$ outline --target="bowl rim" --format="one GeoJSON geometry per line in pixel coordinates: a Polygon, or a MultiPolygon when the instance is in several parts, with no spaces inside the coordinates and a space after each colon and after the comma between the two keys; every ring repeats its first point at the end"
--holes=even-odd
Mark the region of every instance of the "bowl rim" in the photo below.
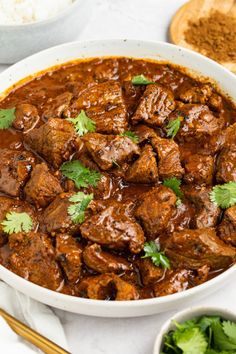
{"type": "MultiPolygon", "coordinates": [[[[99,307],[103,309],[116,309],[127,308],[137,309],[141,306],[146,307],[153,305],[155,306],[168,303],[169,304],[175,303],[179,300],[183,300],[213,287],[230,277],[236,270],[236,264],[235,264],[222,273],[204,283],[189,289],[180,292],[165,296],[152,298],[135,300],[111,301],[82,298],[61,293],[42,287],[19,276],[1,265],[0,266],[0,277],[2,274],[4,278],[10,278],[12,282],[7,282],[8,284],[13,283],[20,285],[20,287],[24,289],[26,293],[30,292],[31,290],[45,298],[50,298],[60,302],[60,301],[72,304],[80,304],[94,308],[99,307]]],[[[78,41],[61,44],[44,50],[30,56],[7,68],[3,73],[8,74],[13,69],[18,69],[22,63],[27,64],[31,60],[38,60],[38,55],[43,55],[62,48],[68,48],[71,46],[78,46],[85,47],[95,43],[98,47],[103,44],[109,44],[112,42],[119,44],[123,42],[140,45],[157,45],[169,48],[175,48],[179,51],[188,54],[194,55],[194,57],[201,59],[203,62],[208,63],[221,70],[222,75],[226,73],[232,77],[236,82],[236,76],[226,68],[213,60],[189,49],[174,45],[166,42],[145,40],[125,39],[110,39],[100,40],[96,40],[78,41]]],[[[142,58],[134,55],[117,55],[117,57],[122,56],[137,58],[142,58]]],[[[99,55],[94,56],[86,56],[81,59],[86,59],[99,57],[99,55]]],[[[159,62],[167,62],[171,63],[171,60],[162,60],[159,62]]],[[[56,57],[55,59],[55,64],[61,66],[63,62],[56,63],[56,57]]],[[[144,60],[148,60],[148,57],[143,56],[144,60]]],[[[65,64],[70,63],[70,60],[63,63],[65,64]]],[[[17,84],[18,80],[13,82],[13,84],[17,84]]],[[[105,55],[101,55],[100,57],[106,57],[105,55]]],[[[51,66],[44,70],[47,71],[51,66]]],[[[185,65],[186,69],[191,69],[186,66],[185,65]]]]}
{"type": "Polygon", "coordinates": [[[167,319],[160,327],[159,331],[155,339],[153,350],[153,354],[160,354],[162,349],[163,339],[164,335],[168,333],[171,329],[173,320],[181,323],[196,317],[205,316],[203,315],[212,316],[217,315],[225,319],[228,319],[232,321],[234,317],[236,322],[236,312],[232,311],[228,307],[214,306],[200,305],[198,306],[193,306],[187,309],[181,310],[183,311],[178,311],[167,319]]]}
{"type": "MultiPolygon", "coordinates": [[[[0,22],[0,31],[3,30],[10,30],[14,31],[15,30],[36,28],[42,26],[49,24],[62,18],[66,16],[72,11],[73,11],[74,7],[84,0],[73,0],[73,3],[67,6],[63,9],[56,13],[56,14],[45,19],[27,23],[17,24],[1,24],[0,22]]],[[[86,0],[84,1],[89,1],[87,0],[86,0]]]]}

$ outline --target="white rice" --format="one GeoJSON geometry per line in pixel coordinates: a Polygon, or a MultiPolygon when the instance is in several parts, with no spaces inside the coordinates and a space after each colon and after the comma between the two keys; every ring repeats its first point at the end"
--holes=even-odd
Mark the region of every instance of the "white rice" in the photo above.
{"type": "Polygon", "coordinates": [[[73,3],[74,0],[0,0],[0,25],[10,25],[30,23],[47,19],[55,15],[62,10],[73,3]]]}

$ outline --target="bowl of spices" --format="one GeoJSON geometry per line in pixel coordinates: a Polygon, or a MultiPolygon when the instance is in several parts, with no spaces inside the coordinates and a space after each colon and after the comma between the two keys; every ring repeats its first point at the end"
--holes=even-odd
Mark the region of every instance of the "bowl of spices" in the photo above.
{"type": "Polygon", "coordinates": [[[181,7],[173,17],[169,30],[170,40],[175,44],[197,51],[206,56],[218,62],[226,67],[231,71],[236,72],[236,4],[234,0],[222,0],[219,8],[219,1],[215,0],[211,1],[201,0],[192,0],[181,7]]]}
{"type": "Polygon", "coordinates": [[[10,64],[18,61],[32,54],[55,45],[74,40],[87,22],[89,14],[89,0],[4,0],[0,0],[0,63],[10,64]]]}
{"type": "Polygon", "coordinates": [[[214,307],[195,307],[179,312],[171,318],[164,324],[159,332],[155,342],[153,354],[211,354],[236,353],[236,314],[227,309],[214,307]]]}

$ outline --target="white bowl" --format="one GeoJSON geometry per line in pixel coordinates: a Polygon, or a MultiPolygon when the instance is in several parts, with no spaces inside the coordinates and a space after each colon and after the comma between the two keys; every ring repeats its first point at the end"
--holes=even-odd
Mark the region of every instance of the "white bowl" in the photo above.
{"type": "MultiPolygon", "coordinates": [[[[231,97],[236,103],[236,76],[220,65],[213,61],[199,54],[186,49],[162,42],[154,42],[131,40],[107,40],[103,41],[76,42],[62,45],[44,51],[34,55],[20,62],[9,68],[0,75],[0,92],[3,92],[11,86],[26,77],[44,70],[55,65],[80,58],[86,58],[102,56],[125,56],[139,58],[147,58],[154,59],[158,61],[166,61],[181,65],[202,75],[209,77],[217,83],[221,89],[231,97]]],[[[236,266],[232,267],[215,278],[201,285],[183,292],[158,298],[130,301],[121,301],[113,302],[97,300],[92,300],[75,297],[54,292],[34,284],[14,274],[2,266],[0,266],[0,277],[11,286],[37,300],[58,308],[76,313],[96,316],[111,317],[131,317],[149,315],[177,308],[181,306],[186,306],[195,299],[198,299],[211,293],[222,287],[226,282],[232,279],[236,272],[236,266]]]]}
{"type": "Polygon", "coordinates": [[[164,335],[169,333],[168,332],[175,329],[176,328],[173,322],[174,321],[179,322],[177,323],[182,323],[195,317],[199,317],[205,315],[214,316],[218,316],[226,320],[229,320],[233,322],[236,322],[236,314],[227,309],[223,308],[213,307],[206,307],[203,306],[199,307],[193,307],[183,311],[179,312],[166,321],[161,328],[156,339],[154,346],[153,354],[161,354],[163,345],[164,343],[164,335]]]}
{"type": "Polygon", "coordinates": [[[46,20],[39,21],[34,23],[15,25],[0,25],[0,63],[11,64],[20,60],[41,50],[76,39],[79,33],[86,23],[90,14],[90,0],[75,0],[74,3],[64,9],[54,16],[46,20]]]}

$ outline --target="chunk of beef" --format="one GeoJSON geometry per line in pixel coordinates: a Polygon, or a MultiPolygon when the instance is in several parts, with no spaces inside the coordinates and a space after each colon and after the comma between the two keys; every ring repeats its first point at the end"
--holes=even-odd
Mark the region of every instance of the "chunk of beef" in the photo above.
{"type": "Polygon", "coordinates": [[[145,258],[140,260],[138,266],[139,266],[140,274],[141,272],[142,283],[146,286],[152,285],[154,283],[161,280],[164,276],[165,275],[165,271],[163,268],[155,266],[151,260],[150,258],[145,258]]]}
{"type": "Polygon", "coordinates": [[[92,245],[86,247],[83,253],[83,259],[86,265],[90,268],[94,270],[99,273],[108,273],[110,272],[119,273],[133,269],[132,268],[132,266],[123,258],[113,254],[103,251],[100,245],[96,244],[92,244],[92,245]]]}
{"type": "Polygon", "coordinates": [[[78,287],[78,292],[80,296],[92,299],[105,300],[135,300],[139,298],[139,295],[134,285],[131,284],[121,279],[115,274],[103,274],[98,276],[86,278],[81,281],[78,287]]]}
{"type": "Polygon", "coordinates": [[[135,215],[142,225],[145,231],[149,238],[154,239],[160,234],[165,231],[169,220],[171,217],[175,209],[177,199],[175,193],[170,189],[164,186],[155,187],[146,193],[142,194],[139,200],[139,205],[135,211],[135,215]]]}
{"type": "Polygon", "coordinates": [[[29,177],[32,167],[35,161],[33,154],[27,151],[23,151],[4,149],[0,149],[1,158],[0,165],[0,191],[9,195],[13,197],[17,197],[20,196],[21,190],[29,177]]]}
{"type": "Polygon", "coordinates": [[[131,117],[134,113],[136,110],[139,103],[139,101],[145,89],[145,85],[133,85],[131,81],[124,81],[123,86],[123,94],[125,103],[128,113],[129,116],[131,117]]]}
{"type": "Polygon", "coordinates": [[[158,178],[158,170],[155,155],[151,146],[146,144],[142,150],[140,157],[130,166],[127,172],[125,179],[130,182],[139,183],[153,183],[157,182],[158,178]]]}
{"type": "Polygon", "coordinates": [[[218,234],[221,239],[228,244],[230,244],[235,247],[236,247],[236,205],[234,205],[226,210],[224,214],[223,219],[221,223],[217,228],[218,234]]]}
{"type": "Polygon", "coordinates": [[[54,168],[59,168],[64,161],[68,160],[74,149],[77,137],[73,127],[71,123],[65,120],[57,118],[53,119],[49,119],[48,122],[36,129],[31,130],[25,137],[25,141],[31,148],[35,150],[51,164],[52,164],[54,168]]]}
{"type": "Polygon", "coordinates": [[[190,281],[192,276],[192,272],[190,270],[182,269],[180,270],[170,270],[163,280],[155,284],[153,288],[154,294],[157,297],[165,296],[184,291],[184,290],[188,289],[190,285],[190,281]]]}
{"type": "Polygon", "coordinates": [[[31,104],[23,103],[21,104],[16,105],[15,115],[15,119],[12,124],[12,126],[16,129],[24,132],[25,133],[32,129],[36,126],[40,119],[37,108],[31,104]]]}
{"type": "Polygon", "coordinates": [[[234,261],[236,256],[236,250],[232,247],[228,246],[216,236],[215,228],[202,228],[204,229],[191,230],[186,229],[178,232],[174,232],[169,238],[166,245],[165,252],[170,259],[172,264],[179,267],[183,266],[192,269],[197,269],[204,265],[208,265],[213,270],[224,268],[231,265],[234,261]]]}
{"type": "Polygon", "coordinates": [[[80,245],[77,240],[70,235],[64,234],[58,234],[56,237],[56,259],[62,267],[69,282],[76,283],[79,279],[81,275],[82,267],[82,249],[80,245]]]}
{"type": "Polygon", "coordinates": [[[157,135],[155,131],[151,128],[145,125],[141,124],[136,126],[135,125],[134,130],[135,134],[137,135],[139,139],[139,143],[144,143],[142,142],[147,141],[152,142],[152,138],[156,138],[157,135]]]}
{"type": "Polygon", "coordinates": [[[103,170],[108,170],[112,168],[114,164],[120,164],[131,159],[135,155],[139,155],[140,150],[137,144],[133,142],[130,138],[126,136],[122,136],[104,135],[96,133],[89,133],[84,136],[83,139],[88,150],[92,156],[94,160],[99,166],[103,170]]]}
{"type": "Polygon", "coordinates": [[[186,87],[180,91],[180,98],[183,102],[188,103],[194,103],[207,104],[208,101],[212,94],[213,90],[212,91],[212,86],[208,84],[203,84],[195,86],[191,85],[190,87],[186,87]]]}
{"type": "Polygon", "coordinates": [[[47,120],[50,118],[62,118],[64,113],[68,108],[72,99],[73,94],[69,92],[65,92],[54,98],[50,98],[44,106],[43,109],[42,119],[47,120]]]}
{"type": "Polygon", "coordinates": [[[106,81],[106,82],[95,84],[82,91],[79,95],[77,100],[72,104],[71,109],[71,115],[73,116],[77,114],[82,110],[85,110],[87,114],[91,119],[95,121],[96,125],[96,131],[100,133],[114,134],[118,134],[124,132],[127,128],[128,125],[126,108],[123,100],[121,87],[119,83],[114,81],[106,81]]]}
{"type": "Polygon", "coordinates": [[[182,142],[195,141],[200,141],[203,143],[216,134],[219,134],[225,124],[223,116],[216,117],[209,109],[208,106],[199,104],[187,104],[174,112],[170,116],[169,122],[176,119],[178,117],[182,117],[181,125],[179,130],[176,136],[177,140],[182,142]]]}
{"type": "Polygon", "coordinates": [[[68,207],[72,204],[68,199],[75,193],[63,193],[58,195],[46,209],[42,212],[40,219],[40,230],[48,233],[54,236],[58,233],[63,233],[74,234],[79,231],[80,224],[76,224],[72,221],[70,216],[68,213],[68,207]]]}
{"type": "Polygon", "coordinates": [[[132,118],[132,123],[136,124],[141,121],[143,121],[151,125],[156,126],[162,127],[164,122],[171,112],[175,109],[175,105],[174,96],[171,90],[161,85],[157,84],[151,84],[147,86],[136,111],[132,118]]]}
{"type": "Polygon", "coordinates": [[[144,235],[141,227],[132,217],[128,215],[124,205],[121,203],[113,201],[114,202],[110,201],[107,207],[96,214],[87,219],[81,226],[81,233],[83,237],[97,243],[108,247],[112,249],[116,249],[118,250],[127,248],[133,253],[138,253],[142,250],[144,243],[144,235]]]}
{"type": "Polygon", "coordinates": [[[223,103],[222,98],[218,94],[214,93],[213,88],[210,84],[202,84],[200,85],[188,87],[183,87],[183,88],[180,93],[179,97],[183,102],[188,103],[197,103],[207,105],[212,109],[212,110],[220,112],[223,107],[223,103]]]}
{"type": "Polygon", "coordinates": [[[50,173],[48,166],[44,163],[36,165],[33,169],[30,180],[29,180],[24,189],[26,200],[30,202],[35,204],[38,208],[42,207],[46,207],[57,195],[63,192],[62,188],[58,179],[50,173]]]}
{"type": "Polygon", "coordinates": [[[223,144],[222,144],[224,148],[230,148],[236,145],[236,123],[234,123],[234,124],[228,127],[224,130],[222,135],[223,137],[223,144]]]}
{"type": "Polygon", "coordinates": [[[216,168],[216,178],[217,182],[222,183],[224,183],[232,181],[236,182],[236,144],[228,148],[223,148],[220,153],[217,159],[216,168]]]}
{"type": "Polygon", "coordinates": [[[180,154],[178,145],[171,139],[165,139],[158,137],[160,136],[156,136],[151,139],[151,142],[155,151],[157,152],[159,160],[158,163],[158,170],[160,179],[165,179],[173,177],[181,178],[184,172],[184,170],[181,165],[180,158],[180,154]]]}
{"type": "Polygon", "coordinates": [[[209,155],[209,156],[198,154],[193,154],[189,155],[185,162],[185,172],[184,179],[185,183],[190,184],[202,184],[211,185],[213,181],[214,167],[214,161],[213,157],[209,155]]]}
{"type": "Polygon", "coordinates": [[[62,276],[58,265],[55,259],[55,253],[50,239],[46,234],[30,232],[31,233],[23,233],[11,234],[9,237],[9,245],[11,252],[9,259],[9,268],[15,273],[28,280],[41,286],[54,290],[59,290],[62,283],[62,276]]]}
{"type": "Polygon", "coordinates": [[[211,189],[207,187],[201,186],[194,186],[196,187],[189,186],[184,187],[184,193],[190,202],[192,202],[195,208],[195,216],[191,223],[191,227],[201,229],[201,228],[214,227],[217,223],[221,212],[219,207],[218,207],[211,201],[209,196],[211,189]]]}

